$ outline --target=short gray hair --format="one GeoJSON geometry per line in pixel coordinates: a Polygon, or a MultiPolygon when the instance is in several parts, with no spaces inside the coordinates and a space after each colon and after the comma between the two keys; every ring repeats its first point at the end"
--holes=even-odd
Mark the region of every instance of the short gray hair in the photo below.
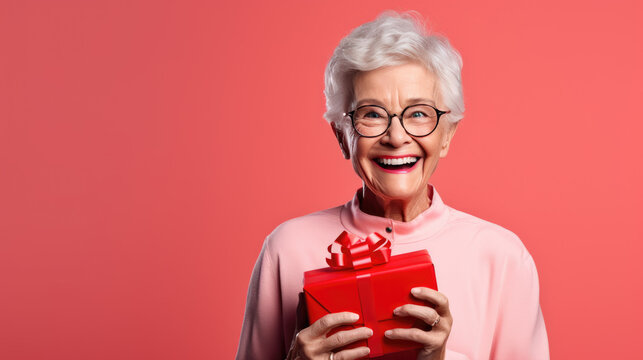
{"type": "Polygon", "coordinates": [[[458,52],[452,47],[447,39],[441,36],[427,33],[419,14],[415,12],[400,13],[387,11],[374,20],[358,27],[340,41],[326,67],[325,78],[326,112],[323,117],[329,122],[341,123],[344,114],[354,105],[353,78],[356,73],[416,61],[424,65],[436,76],[438,88],[444,104],[451,112],[446,115],[449,122],[456,123],[463,119],[464,103],[461,80],[462,59],[458,52]]]}

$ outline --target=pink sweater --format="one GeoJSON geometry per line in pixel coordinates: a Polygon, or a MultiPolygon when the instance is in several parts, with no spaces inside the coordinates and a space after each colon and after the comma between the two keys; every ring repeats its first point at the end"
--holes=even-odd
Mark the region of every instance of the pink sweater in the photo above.
{"type": "Polygon", "coordinates": [[[429,208],[410,222],[401,222],[364,213],[360,210],[357,195],[344,205],[289,220],[277,227],[266,239],[253,271],[248,292],[244,320],[236,359],[284,359],[294,334],[298,295],[303,289],[303,275],[305,271],[326,267],[327,246],[344,230],[364,237],[372,232],[378,232],[392,240],[392,255],[424,249],[428,250],[434,263],[439,291],[447,296],[454,322],[447,344],[447,359],[507,359],[512,360],[549,359],[548,339],[539,301],[539,287],[537,270],[532,257],[515,234],[501,227],[445,205],[433,186],[429,184],[432,201],[429,208]]]}

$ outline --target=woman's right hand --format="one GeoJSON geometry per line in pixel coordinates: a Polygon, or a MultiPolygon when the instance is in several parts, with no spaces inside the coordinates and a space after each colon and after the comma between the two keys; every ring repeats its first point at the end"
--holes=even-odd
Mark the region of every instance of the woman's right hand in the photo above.
{"type": "Polygon", "coordinates": [[[347,349],[336,352],[334,350],[357,341],[366,339],[372,336],[373,332],[370,328],[362,327],[338,332],[328,337],[326,333],[339,326],[352,324],[359,319],[359,315],[351,312],[341,312],[328,314],[318,320],[308,327],[300,331],[294,338],[286,360],[347,360],[358,359],[369,354],[370,350],[368,347],[360,347],[352,349],[347,349]]]}

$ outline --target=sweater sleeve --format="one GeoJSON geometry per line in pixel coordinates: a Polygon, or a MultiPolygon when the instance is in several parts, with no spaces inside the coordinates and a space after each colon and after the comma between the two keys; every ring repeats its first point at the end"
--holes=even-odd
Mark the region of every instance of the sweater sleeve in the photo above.
{"type": "Polygon", "coordinates": [[[549,351],[547,334],[543,317],[539,302],[539,285],[538,276],[535,264],[530,254],[525,249],[520,256],[508,258],[504,268],[504,279],[500,296],[499,313],[495,329],[491,355],[491,359],[513,359],[538,360],[549,359],[549,351]]]}
{"type": "Polygon", "coordinates": [[[458,352],[456,352],[447,348],[445,354],[445,360],[471,360],[467,356],[458,352]]]}
{"type": "Polygon", "coordinates": [[[244,318],[236,358],[238,360],[269,359],[284,359],[286,355],[282,328],[281,293],[277,265],[274,261],[269,250],[269,236],[266,240],[255,264],[248,289],[244,318]]]}

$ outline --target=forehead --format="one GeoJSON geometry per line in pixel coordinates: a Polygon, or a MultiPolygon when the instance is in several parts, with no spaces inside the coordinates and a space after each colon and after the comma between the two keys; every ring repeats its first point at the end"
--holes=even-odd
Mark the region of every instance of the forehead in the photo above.
{"type": "Polygon", "coordinates": [[[410,101],[414,99],[427,99],[434,103],[436,102],[437,88],[435,77],[427,68],[418,63],[408,63],[400,65],[383,67],[371,71],[361,72],[356,75],[353,80],[353,85],[356,105],[359,106],[366,102],[374,101],[388,106],[395,105],[405,105],[410,101]]]}

